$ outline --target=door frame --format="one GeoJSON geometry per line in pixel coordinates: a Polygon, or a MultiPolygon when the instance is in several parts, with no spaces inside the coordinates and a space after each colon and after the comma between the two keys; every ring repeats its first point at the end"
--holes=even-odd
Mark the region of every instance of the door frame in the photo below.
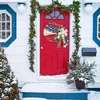
{"type": "MultiPolygon", "coordinates": [[[[36,69],[35,70],[37,77],[37,79],[44,82],[45,80],[46,82],[51,80],[55,82],[56,80],[56,82],[60,82],[64,81],[65,83],[66,79],[66,76],[67,74],[56,75],[50,76],[49,75],[43,76],[40,75],[40,14],[37,12],[36,16],[38,17],[36,18],[35,23],[36,27],[35,27],[37,35],[36,33],[36,49],[35,53],[36,51],[35,56],[35,65],[36,69]]],[[[70,57],[70,44],[69,46],[69,59],[70,57]]],[[[69,34],[69,39],[71,39],[70,35],[71,36],[70,34],[69,34]]],[[[69,25],[69,29],[70,31],[70,27],[69,25]]],[[[69,23],[70,25],[70,20],[69,23]]],[[[70,16],[69,15],[69,17],[70,17],[70,16]]]]}

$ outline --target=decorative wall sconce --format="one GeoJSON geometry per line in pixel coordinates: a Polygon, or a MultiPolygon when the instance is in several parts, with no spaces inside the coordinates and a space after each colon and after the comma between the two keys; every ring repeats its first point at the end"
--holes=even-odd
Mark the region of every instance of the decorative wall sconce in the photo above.
{"type": "Polygon", "coordinates": [[[91,3],[85,3],[84,6],[85,12],[88,13],[92,12],[93,8],[93,4],[91,3]]]}
{"type": "Polygon", "coordinates": [[[26,3],[22,3],[24,2],[20,3],[22,2],[18,3],[18,9],[19,13],[24,13],[26,10],[26,3]]]}

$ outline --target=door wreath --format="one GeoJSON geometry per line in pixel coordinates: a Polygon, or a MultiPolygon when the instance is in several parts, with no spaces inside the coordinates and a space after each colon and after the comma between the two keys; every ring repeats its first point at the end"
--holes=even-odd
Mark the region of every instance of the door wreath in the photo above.
{"type": "Polygon", "coordinates": [[[54,22],[51,22],[47,24],[44,29],[44,36],[49,38],[46,38],[50,40],[49,41],[53,42],[57,42],[58,46],[59,47],[63,46],[65,48],[68,44],[69,43],[68,36],[68,30],[62,25],[60,25],[54,22]]]}

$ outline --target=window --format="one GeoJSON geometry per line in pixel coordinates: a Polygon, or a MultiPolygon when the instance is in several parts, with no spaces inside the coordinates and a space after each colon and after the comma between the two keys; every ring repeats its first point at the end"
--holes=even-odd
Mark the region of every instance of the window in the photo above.
{"type": "Polygon", "coordinates": [[[0,45],[3,47],[8,47],[16,38],[16,14],[14,10],[9,6],[5,4],[0,4],[0,45]]]}
{"type": "Polygon", "coordinates": [[[12,24],[11,21],[12,19],[10,14],[6,11],[2,11],[4,10],[0,11],[0,42],[5,42],[10,38],[12,33],[11,28],[12,24]]]}
{"type": "Polygon", "coordinates": [[[64,16],[58,11],[52,11],[52,12],[46,15],[46,19],[64,19],[64,16]]]}
{"type": "Polygon", "coordinates": [[[97,23],[98,21],[97,28],[97,36],[100,41],[100,15],[98,16],[98,20],[97,23]]]}
{"type": "Polygon", "coordinates": [[[100,46],[100,8],[98,9],[97,9],[93,15],[93,39],[95,43],[99,46],[100,46]]]}

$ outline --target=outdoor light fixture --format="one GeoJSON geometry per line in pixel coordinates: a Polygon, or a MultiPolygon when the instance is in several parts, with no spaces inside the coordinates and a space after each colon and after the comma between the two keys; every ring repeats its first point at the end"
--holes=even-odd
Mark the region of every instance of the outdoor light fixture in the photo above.
{"type": "Polygon", "coordinates": [[[24,13],[26,10],[26,3],[22,3],[24,2],[20,3],[22,2],[18,3],[18,9],[19,13],[24,13]]]}
{"type": "Polygon", "coordinates": [[[85,12],[88,13],[92,12],[93,8],[93,7],[92,3],[85,3],[84,6],[85,12]]]}

